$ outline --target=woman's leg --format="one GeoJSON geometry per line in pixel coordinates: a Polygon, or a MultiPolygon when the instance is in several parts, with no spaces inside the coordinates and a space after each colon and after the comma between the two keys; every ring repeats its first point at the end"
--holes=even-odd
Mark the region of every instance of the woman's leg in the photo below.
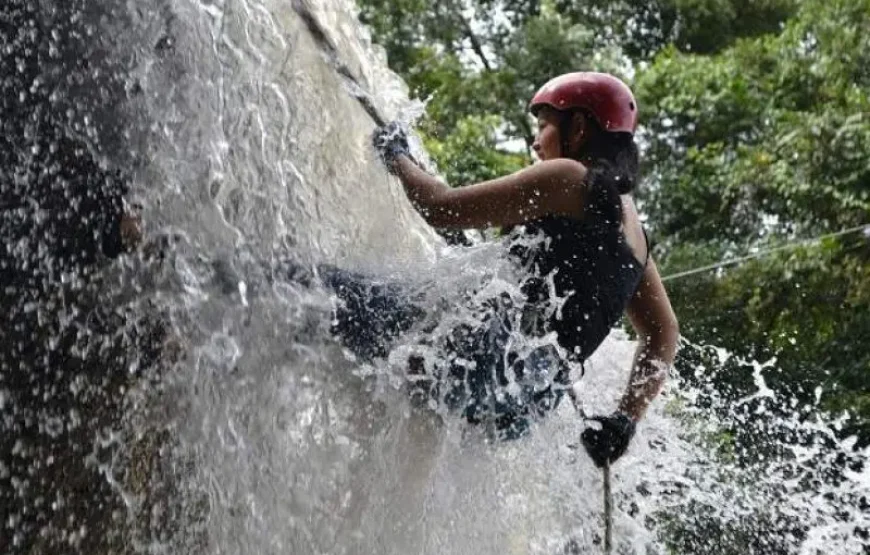
{"type": "Polygon", "coordinates": [[[425,312],[410,299],[408,288],[397,282],[392,282],[325,264],[317,266],[316,275],[295,263],[287,263],[287,275],[291,280],[306,285],[318,282],[335,293],[339,301],[334,313],[331,331],[346,348],[365,361],[386,357],[395,339],[423,318],[425,312]]]}
{"type": "Polygon", "coordinates": [[[562,395],[563,383],[567,381],[569,369],[556,350],[550,346],[539,347],[521,356],[509,347],[510,326],[506,320],[495,317],[465,346],[470,348],[465,357],[473,361],[473,370],[466,372],[467,390],[471,393],[464,415],[471,424],[486,424],[496,439],[511,440],[525,436],[530,430],[532,421],[542,418],[558,406],[562,395]]]}
{"type": "MultiPolygon", "coordinates": [[[[494,307],[493,312],[479,322],[457,326],[449,336],[434,340],[441,348],[430,377],[422,358],[413,356],[409,359],[410,395],[416,405],[425,406],[433,398],[450,411],[461,412],[469,423],[490,426],[498,439],[515,439],[528,433],[531,421],[544,416],[558,405],[562,394],[560,382],[567,379],[568,368],[553,348],[542,347],[522,358],[506,352],[511,325],[500,309],[494,307]]],[[[407,286],[328,265],[318,265],[316,274],[291,263],[287,268],[291,280],[308,285],[318,281],[335,293],[339,300],[330,330],[346,348],[365,361],[386,357],[397,338],[423,319],[425,311],[413,302],[407,286]]]]}

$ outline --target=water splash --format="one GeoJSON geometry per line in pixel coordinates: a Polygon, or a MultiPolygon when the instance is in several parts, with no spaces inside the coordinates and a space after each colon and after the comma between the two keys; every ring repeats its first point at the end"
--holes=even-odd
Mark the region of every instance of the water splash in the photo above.
{"type": "MultiPolygon", "coordinates": [[[[21,231],[21,222],[46,222],[60,214],[93,242],[93,219],[62,206],[28,211],[28,203],[42,206],[37,177],[21,168],[53,166],[60,139],[41,146],[31,125],[4,103],[6,120],[21,123],[19,142],[4,141],[4,183],[15,181],[18,212],[4,208],[3,237],[16,246],[3,260],[4,282],[17,284],[4,294],[4,346],[0,409],[4,417],[0,477],[4,486],[0,546],[4,552],[403,553],[593,553],[601,551],[601,477],[577,446],[581,423],[566,402],[524,440],[498,445],[457,419],[415,409],[404,394],[406,353],[425,344],[417,329],[383,361],[361,364],[332,340],[328,330],[334,299],[327,291],[288,278],[283,260],[330,262],[413,284],[411,292],[439,316],[443,330],[473,317],[462,308],[470,295],[518,294],[496,243],[451,251],[414,213],[397,184],[381,170],[367,144],[373,124],[285,0],[158,0],[134,6],[124,2],[73,3],[65,8],[29,7],[43,50],[67,52],[55,65],[6,68],[27,77],[4,84],[15,99],[41,75],[63,75],[73,59],[87,58],[92,68],[68,72],[87,85],[50,88],[34,104],[47,115],[43,124],[92,165],[85,173],[111,200],[117,173],[129,204],[141,205],[147,247],[119,258],[66,262],[60,239],[21,231]],[[62,36],[51,31],[58,21],[70,23],[62,36]]],[[[863,553],[868,545],[866,453],[836,433],[839,421],[769,388],[764,376],[776,366],[748,362],[749,387],[735,398],[714,388],[713,363],[680,373],[641,425],[632,449],[613,470],[617,553],[863,553]]],[[[328,0],[311,8],[360,84],[389,118],[418,111],[356,20],[349,0],[328,0]]],[[[616,331],[589,362],[577,390],[588,413],[615,409],[634,350],[633,343],[616,331]]],[[[3,44],[23,45],[6,33],[3,44]]]]}

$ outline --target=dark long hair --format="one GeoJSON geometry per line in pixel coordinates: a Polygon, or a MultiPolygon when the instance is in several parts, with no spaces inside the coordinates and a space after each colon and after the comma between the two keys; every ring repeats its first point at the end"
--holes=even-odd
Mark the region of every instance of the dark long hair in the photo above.
{"type": "MultiPolygon", "coordinates": [[[[618,225],[621,221],[621,206],[620,195],[630,193],[636,188],[639,178],[639,151],[631,133],[623,132],[610,132],[603,130],[597,120],[590,113],[585,113],[586,119],[592,130],[592,138],[585,143],[583,150],[573,158],[588,162],[587,184],[590,194],[587,201],[587,212],[601,214],[607,221],[618,225]]],[[[571,130],[572,112],[567,112],[563,117],[560,132],[563,155],[567,152],[567,139],[571,130]]]]}

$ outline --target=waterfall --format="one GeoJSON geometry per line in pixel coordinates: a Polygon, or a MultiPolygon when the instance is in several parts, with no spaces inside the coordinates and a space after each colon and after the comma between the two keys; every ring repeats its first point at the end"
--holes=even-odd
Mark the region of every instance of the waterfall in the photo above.
{"type": "MultiPolygon", "coordinates": [[[[385,359],[360,361],[328,332],[337,300],[330,291],[289,276],[287,262],[313,269],[323,262],[401,283],[431,312],[436,330],[468,319],[461,306],[470,296],[517,291],[497,242],[451,248],[416,215],[397,182],[379,164],[369,142],[375,123],[359,99],[363,93],[386,118],[412,119],[422,111],[357,21],[351,0],[243,0],[51,1],[6,0],[0,11],[2,57],[2,298],[0,390],[0,552],[47,553],[503,554],[598,553],[602,548],[602,478],[578,445],[582,423],[568,402],[517,442],[494,442],[453,415],[414,406],[407,394],[407,354],[428,347],[422,329],[399,341],[385,359]],[[124,214],[141,214],[142,241],[130,252],[117,221],[124,214]],[[325,51],[298,10],[302,6],[325,32],[339,59],[325,51]]],[[[729,527],[754,539],[758,553],[866,553],[870,481],[860,453],[828,432],[834,418],[804,413],[792,418],[768,410],[789,403],[764,387],[765,364],[756,364],[758,395],[730,408],[711,390],[674,378],[641,425],[630,452],[613,467],[614,535],[618,553],[667,553],[668,537],[705,553],[705,537],[729,527]],[[786,432],[771,436],[769,457],[747,472],[723,453],[717,431],[728,425],[768,426],[786,432]]],[[[617,329],[587,364],[578,390],[588,413],[613,411],[628,375],[635,344],[617,329]]]]}

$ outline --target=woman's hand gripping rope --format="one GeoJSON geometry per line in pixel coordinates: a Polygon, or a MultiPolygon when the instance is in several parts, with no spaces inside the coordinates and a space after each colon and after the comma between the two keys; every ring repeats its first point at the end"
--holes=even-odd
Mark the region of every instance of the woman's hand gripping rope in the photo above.
{"type": "Polygon", "coordinates": [[[581,437],[584,447],[592,460],[603,471],[603,515],[605,527],[604,534],[604,553],[609,555],[613,548],[613,510],[610,467],[610,463],[616,460],[624,454],[635,432],[635,425],[633,420],[627,416],[618,412],[608,417],[595,416],[591,417],[587,416],[573,387],[569,387],[567,391],[574,407],[584,421],[595,421],[601,424],[600,430],[589,426],[582,432],[581,437]]]}
{"type": "Polygon", "coordinates": [[[409,144],[407,134],[400,123],[394,121],[383,126],[376,128],[372,136],[372,143],[382,162],[386,167],[390,173],[396,174],[395,164],[400,156],[406,156],[411,157],[409,144]]]}
{"type": "Polygon", "coordinates": [[[593,426],[588,424],[581,434],[581,440],[587,453],[597,467],[602,468],[611,464],[625,454],[636,431],[636,423],[627,415],[619,411],[615,412],[608,416],[595,415],[589,417],[585,412],[573,388],[569,387],[568,392],[574,406],[580,416],[586,423],[593,422],[593,426]]]}

